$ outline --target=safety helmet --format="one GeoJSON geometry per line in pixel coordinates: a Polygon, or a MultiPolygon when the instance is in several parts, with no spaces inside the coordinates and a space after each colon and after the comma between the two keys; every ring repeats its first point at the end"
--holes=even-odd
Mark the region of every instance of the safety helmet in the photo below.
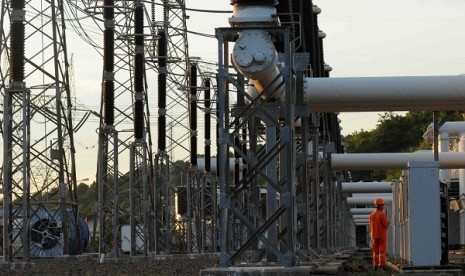
{"type": "Polygon", "coordinates": [[[385,203],[383,199],[381,198],[376,198],[374,202],[374,204],[375,206],[384,205],[385,203]]]}

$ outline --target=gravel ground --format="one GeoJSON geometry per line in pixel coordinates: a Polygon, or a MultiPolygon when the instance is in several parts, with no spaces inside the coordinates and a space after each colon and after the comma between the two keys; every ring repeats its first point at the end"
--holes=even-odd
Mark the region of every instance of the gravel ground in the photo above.
{"type": "Polygon", "coordinates": [[[372,265],[372,260],[371,251],[368,249],[363,249],[355,252],[348,262],[343,265],[340,272],[340,275],[353,275],[362,276],[367,275],[365,276],[372,275],[381,275],[385,276],[390,275],[396,275],[395,271],[387,267],[386,270],[381,271],[377,271],[373,270],[372,265]]]}
{"type": "MultiPolygon", "coordinates": [[[[58,275],[62,276],[67,275],[110,275],[114,276],[139,275],[199,275],[201,269],[215,267],[218,262],[218,258],[213,255],[199,255],[194,258],[190,258],[186,255],[172,256],[164,260],[155,260],[155,258],[135,258],[131,260],[128,256],[123,256],[117,263],[115,259],[107,259],[103,263],[99,263],[99,258],[95,255],[91,256],[69,257],[50,259],[34,259],[32,268],[22,268],[10,269],[10,266],[0,266],[0,275],[20,275],[24,276],[35,275],[58,275]]],[[[350,260],[342,268],[339,275],[392,275],[392,271],[380,272],[371,270],[370,257],[366,252],[357,251],[350,260]]]]}
{"type": "Polygon", "coordinates": [[[0,266],[0,275],[57,275],[63,276],[66,275],[110,275],[115,276],[138,275],[198,275],[201,269],[215,266],[218,258],[209,256],[205,257],[201,256],[194,259],[183,257],[176,257],[165,260],[156,260],[152,258],[143,259],[139,258],[132,261],[128,258],[124,256],[118,263],[114,260],[108,259],[103,263],[99,263],[99,258],[74,258],[42,259],[33,260],[34,264],[32,268],[21,268],[11,269],[7,265],[0,266]]]}
{"type": "MultiPolygon", "coordinates": [[[[160,259],[162,256],[144,258],[138,257],[132,259],[127,256],[123,256],[118,262],[114,259],[107,259],[102,263],[99,262],[99,258],[96,254],[76,257],[66,257],[51,259],[34,259],[32,268],[22,268],[17,264],[15,269],[11,269],[10,265],[0,265],[0,275],[28,275],[58,275],[62,276],[69,275],[100,275],[122,276],[137,275],[200,275],[200,270],[217,266],[218,260],[218,256],[213,254],[197,255],[175,255],[167,256],[166,259],[160,259]]],[[[355,252],[340,269],[338,275],[353,275],[357,276],[380,275],[400,275],[390,268],[385,271],[373,271],[371,264],[371,251],[362,249],[355,252]]]]}

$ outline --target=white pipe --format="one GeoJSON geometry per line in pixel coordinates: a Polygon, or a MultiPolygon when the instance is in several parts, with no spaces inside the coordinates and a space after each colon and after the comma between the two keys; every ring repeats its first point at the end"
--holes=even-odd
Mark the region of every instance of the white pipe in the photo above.
{"type": "MultiPolygon", "coordinates": [[[[458,121],[456,122],[447,122],[442,125],[439,129],[439,134],[447,133],[448,134],[451,136],[458,136],[463,132],[465,131],[465,122],[463,121],[458,121]]],[[[428,129],[433,127],[432,124],[428,127],[428,129]]]]}
{"type": "MultiPolygon", "coordinates": [[[[346,200],[348,205],[373,205],[375,198],[376,197],[348,197],[346,200]]],[[[389,203],[392,202],[392,197],[380,197],[384,199],[385,203],[389,203]]]]}
{"type": "MultiPolygon", "coordinates": [[[[423,152],[405,153],[361,153],[339,154],[331,154],[331,168],[334,170],[359,170],[382,169],[406,169],[408,161],[433,161],[434,159],[433,153],[429,151],[421,151],[423,152]]],[[[444,153],[439,153],[439,167],[442,169],[465,168],[465,152],[446,152],[444,153]]]]}
{"type": "Polygon", "coordinates": [[[365,77],[343,78],[305,78],[304,91],[305,102],[312,112],[348,112],[371,111],[434,111],[461,110],[465,104],[465,76],[414,76],[410,77],[365,77]]]}
{"type": "Polygon", "coordinates": [[[350,195],[353,197],[372,197],[373,199],[373,200],[377,197],[390,197],[392,196],[392,192],[390,191],[386,193],[353,193],[350,195]]]}
{"type": "Polygon", "coordinates": [[[355,220],[368,220],[369,218],[369,214],[353,214],[352,217],[355,220]]]}
{"type": "Polygon", "coordinates": [[[351,208],[350,211],[351,214],[368,214],[372,213],[375,209],[376,208],[351,208]]]}
{"type": "MultiPolygon", "coordinates": [[[[449,141],[451,137],[460,137],[460,134],[465,131],[465,122],[461,121],[456,122],[447,122],[442,125],[438,130],[439,136],[439,152],[449,152],[449,141]]],[[[450,182],[451,174],[450,170],[446,170],[442,169],[439,177],[441,181],[448,183],[450,182]]],[[[425,139],[429,139],[432,140],[433,130],[434,125],[431,123],[427,128],[425,139]]]]}
{"type": "Polygon", "coordinates": [[[369,218],[353,218],[353,221],[356,223],[365,223],[363,222],[369,223],[369,218]]]}
{"type": "Polygon", "coordinates": [[[341,185],[341,192],[344,193],[368,193],[381,192],[385,192],[387,193],[392,191],[391,182],[342,182],[341,185]]]}
{"type": "MultiPolygon", "coordinates": [[[[441,152],[449,152],[449,140],[451,137],[455,137],[459,138],[458,145],[458,151],[462,153],[465,151],[465,122],[461,121],[457,122],[447,122],[442,125],[438,130],[439,134],[439,148],[441,152]]],[[[461,244],[465,243],[465,214],[462,212],[459,216],[459,239],[461,244]]],[[[465,193],[465,170],[462,168],[458,170],[459,186],[459,194],[465,193]]],[[[451,175],[449,170],[440,170],[440,180],[450,182],[451,175]]],[[[428,125],[428,130],[432,132],[433,126],[431,123],[429,127],[428,125]]]]}
{"type": "MultiPolygon", "coordinates": [[[[198,158],[197,161],[197,169],[200,171],[205,171],[205,158],[198,158]]],[[[217,159],[215,158],[211,158],[210,161],[210,165],[211,171],[212,173],[216,173],[217,169],[217,159]]],[[[230,158],[229,161],[229,172],[233,174],[234,170],[236,159],[234,158],[230,158]]],[[[237,159],[239,160],[240,168],[241,170],[243,167],[242,159],[237,159]]]]}
{"type": "MultiPolygon", "coordinates": [[[[449,139],[450,137],[448,132],[440,132],[439,136],[438,143],[439,152],[449,152],[449,139]]],[[[439,172],[439,180],[448,183],[450,183],[451,175],[451,171],[448,169],[440,169],[439,172]]]]}

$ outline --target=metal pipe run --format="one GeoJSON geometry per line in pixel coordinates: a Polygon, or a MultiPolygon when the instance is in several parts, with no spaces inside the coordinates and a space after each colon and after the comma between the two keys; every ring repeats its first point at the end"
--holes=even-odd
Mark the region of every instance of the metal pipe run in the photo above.
{"type": "Polygon", "coordinates": [[[465,76],[409,76],[405,77],[365,77],[343,78],[309,78],[305,79],[304,88],[305,92],[304,101],[310,108],[312,112],[349,112],[372,111],[436,111],[461,110],[465,103],[465,76]]]}
{"type": "MultiPolygon", "coordinates": [[[[197,161],[197,169],[200,171],[206,171],[206,169],[205,158],[198,158],[197,161]]],[[[210,164],[209,168],[212,173],[216,173],[217,171],[217,158],[210,158],[210,164]]],[[[229,161],[229,173],[232,174],[233,174],[235,170],[235,166],[236,160],[235,158],[230,158],[229,161]]],[[[238,163],[240,167],[239,168],[239,169],[243,169],[243,167],[241,159],[240,159],[238,163]]]]}
{"type": "MultiPolygon", "coordinates": [[[[439,134],[441,135],[445,134],[449,134],[449,136],[457,136],[461,134],[461,133],[465,133],[465,122],[461,121],[456,121],[458,122],[453,121],[455,122],[445,122],[439,129],[439,134]]],[[[432,128],[434,126],[430,125],[428,128],[432,128]]]]}
{"type": "Polygon", "coordinates": [[[369,214],[353,214],[352,217],[355,220],[368,220],[369,218],[369,214]]]}
{"type": "Polygon", "coordinates": [[[369,214],[375,210],[375,208],[351,208],[350,211],[350,213],[354,215],[355,214],[369,214]]]}
{"type": "MultiPolygon", "coordinates": [[[[422,152],[404,153],[362,153],[340,154],[331,154],[331,170],[360,170],[383,169],[405,169],[408,161],[433,161],[434,157],[432,151],[420,151],[422,152]]],[[[441,152],[439,155],[439,167],[442,169],[465,168],[465,152],[441,152]]]]}
{"type": "Polygon", "coordinates": [[[341,192],[344,193],[376,193],[374,192],[388,193],[392,191],[391,182],[344,182],[342,183],[341,184],[341,192]]]}
{"type": "MultiPolygon", "coordinates": [[[[349,197],[345,200],[347,201],[347,205],[373,205],[373,204],[375,197],[370,196],[364,197],[360,197],[362,196],[358,197],[349,197]]],[[[392,201],[392,196],[388,197],[389,196],[379,196],[377,197],[383,198],[386,203],[391,203],[392,201]]]]}

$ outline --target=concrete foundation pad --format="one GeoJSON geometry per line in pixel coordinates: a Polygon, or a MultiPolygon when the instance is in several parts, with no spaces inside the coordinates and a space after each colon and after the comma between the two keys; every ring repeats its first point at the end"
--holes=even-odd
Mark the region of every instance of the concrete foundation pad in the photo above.
{"type": "Polygon", "coordinates": [[[388,260],[387,264],[389,267],[398,272],[403,274],[414,275],[463,275],[460,266],[454,265],[432,266],[412,266],[404,265],[400,263],[390,262],[388,260]]]}
{"type": "Polygon", "coordinates": [[[328,262],[322,266],[316,268],[312,273],[314,275],[337,275],[338,272],[342,266],[344,264],[345,260],[333,260],[328,262]]]}
{"type": "Polygon", "coordinates": [[[200,275],[203,276],[257,276],[261,275],[274,276],[307,276],[316,268],[309,266],[283,267],[281,266],[262,266],[260,267],[239,267],[217,268],[210,268],[201,270],[200,275]]]}

